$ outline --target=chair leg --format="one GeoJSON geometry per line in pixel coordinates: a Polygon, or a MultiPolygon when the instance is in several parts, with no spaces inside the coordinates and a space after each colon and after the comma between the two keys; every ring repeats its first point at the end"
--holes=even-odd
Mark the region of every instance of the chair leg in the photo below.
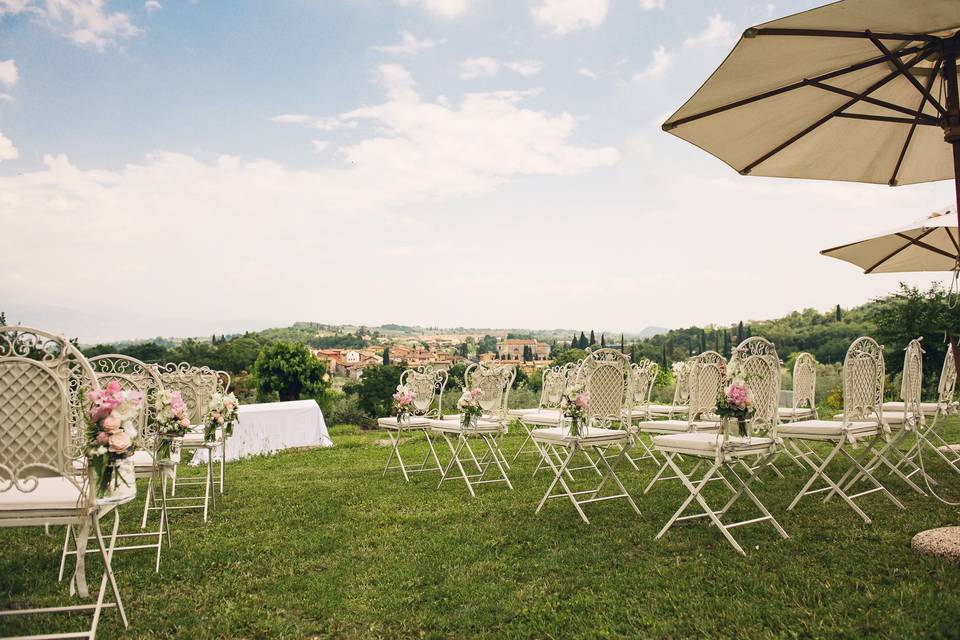
{"type": "Polygon", "coordinates": [[[227,439],[224,435],[221,442],[220,480],[220,495],[224,494],[225,490],[225,473],[226,451],[226,447],[227,439]]]}
{"type": "Polygon", "coordinates": [[[543,458],[554,472],[554,477],[534,513],[539,513],[547,501],[553,494],[554,487],[559,483],[583,521],[589,525],[589,520],[575,496],[564,478],[565,472],[577,451],[576,446],[571,446],[569,451],[566,457],[558,467],[553,460],[551,455],[546,452],[546,444],[542,447],[538,444],[538,448],[541,452],[543,458]]]}
{"type": "Polygon", "coordinates": [[[498,445],[493,437],[485,435],[481,437],[486,444],[492,455],[493,455],[494,461],[508,487],[512,490],[513,488],[506,471],[500,460],[498,445]]]}
{"type": "Polygon", "coordinates": [[[211,458],[208,456],[204,497],[203,518],[204,523],[208,521],[208,515],[211,497],[212,470],[211,467],[211,458]]]}
{"type": "Polygon", "coordinates": [[[844,445],[843,441],[838,442],[829,455],[818,464],[803,455],[798,445],[788,440],[801,455],[801,459],[805,460],[814,472],[794,498],[786,510],[791,511],[803,496],[831,489],[835,490],[842,499],[869,525],[872,521],[867,515],[829,476],[825,471],[830,462],[839,454],[844,445]],[[822,479],[829,487],[813,490],[809,489],[818,479],[822,479]]]}
{"type": "Polygon", "coordinates": [[[154,477],[156,473],[155,469],[148,480],[148,485],[146,491],[144,506],[140,527],[141,531],[146,528],[152,495],[152,491],[154,487],[154,477]]]}
{"type": "Polygon", "coordinates": [[[66,559],[68,553],[72,530],[74,528],[69,523],[66,527],[65,535],[58,576],[58,581],[62,581],[64,576],[66,559]]]}

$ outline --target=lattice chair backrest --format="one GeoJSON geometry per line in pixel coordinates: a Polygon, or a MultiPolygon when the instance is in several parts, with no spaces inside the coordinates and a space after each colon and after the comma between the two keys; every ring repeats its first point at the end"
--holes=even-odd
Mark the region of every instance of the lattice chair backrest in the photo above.
{"type": "Polygon", "coordinates": [[[843,365],[844,420],[845,424],[855,421],[879,421],[879,413],[882,402],[884,383],[884,363],[881,346],[873,339],[868,337],[862,337],[855,340],[848,349],[843,365]]]}
{"type": "Polygon", "coordinates": [[[102,388],[112,381],[118,382],[123,390],[134,390],[140,392],[144,400],[143,408],[138,416],[136,449],[154,452],[158,442],[153,421],[155,408],[154,404],[156,396],[163,388],[160,378],[155,368],[137,359],[119,354],[107,354],[93,357],[89,361],[102,388]]]}
{"type": "Polygon", "coordinates": [[[441,415],[440,399],[448,379],[448,373],[443,370],[434,371],[432,367],[425,365],[418,368],[405,370],[401,375],[400,384],[406,387],[413,395],[414,412],[418,415],[434,415],[438,417],[441,415]]]}
{"type": "Polygon", "coordinates": [[[230,389],[231,383],[231,377],[229,373],[225,371],[220,370],[216,371],[219,386],[219,390],[223,393],[228,393],[230,389]]]}
{"type": "Polygon", "coordinates": [[[675,389],[673,402],[674,406],[689,403],[690,381],[690,377],[693,367],[692,359],[688,359],[674,364],[672,368],[675,380],[675,389]]]}
{"type": "Polygon", "coordinates": [[[956,362],[953,350],[954,348],[952,342],[948,346],[941,372],[940,380],[938,386],[938,402],[942,405],[948,406],[952,403],[956,387],[957,379],[957,373],[956,362]]]}
{"type": "Polygon", "coordinates": [[[905,352],[900,393],[901,398],[905,404],[906,412],[918,418],[922,416],[921,406],[922,384],[922,361],[924,352],[918,339],[910,340],[905,352]]]}
{"type": "Polygon", "coordinates": [[[483,392],[480,398],[479,403],[484,414],[499,419],[506,415],[509,388],[512,384],[517,371],[511,366],[503,366],[489,367],[482,364],[472,364],[465,370],[464,375],[467,389],[479,388],[483,392]]]}
{"type": "MultiPolygon", "coordinates": [[[[83,455],[86,436],[83,394],[99,388],[96,377],[89,363],[79,350],[62,337],[31,328],[6,326],[0,328],[0,492],[15,490],[28,493],[36,489],[41,478],[61,476],[81,488],[82,480],[77,477],[72,462],[83,455]]],[[[87,501],[93,501],[92,491],[87,491],[87,501]]]]}
{"type": "Polygon", "coordinates": [[[588,427],[610,428],[612,422],[620,420],[629,408],[630,369],[629,357],[615,349],[601,348],[588,354],[580,368],[580,378],[584,387],[590,398],[587,410],[586,423],[588,427]]]}
{"type": "Polygon", "coordinates": [[[793,371],[793,398],[792,403],[794,409],[805,408],[814,409],[816,405],[816,361],[811,354],[804,352],[797,356],[793,371]]]}
{"type": "Polygon", "coordinates": [[[212,395],[218,390],[220,383],[218,373],[206,367],[195,367],[186,362],[157,365],[158,374],[165,388],[180,391],[183,399],[187,405],[192,426],[204,423],[212,395]]]}
{"type": "Polygon", "coordinates": [[[716,351],[708,350],[696,356],[696,359],[702,362],[710,364],[721,364],[725,365],[727,362],[726,358],[716,351]]]}
{"type": "Polygon", "coordinates": [[[542,386],[542,390],[539,404],[539,408],[543,409],[552,408],[558,408],[567,385],[567,379],[570,368],[565,365],[563,366],[551,367],[543,371],[542,386]]]}
{"type": "Polygon", "coordinates": [[[781,386],[781,376],[780,361],[774,344],[765,338],[754,336],[743,341],[735,349],[732,355],[729,374],[740,372],[743,376],[745,381],[753,396],[754,415],[751,420],[751,432],[762,431],[774,431],[779,419],[778,409],[781,386]]]}
{"type": "Polygon", "coordinates": [[[725,362],[704,362],[696,358],[691,358],[689,362],[690,368],[688,379],[689,390],[688,395],[689,402],[688,421],[692,423],[698,420],[712,419],[715,415],[717,400],[722,389],[725,378],[726,367],[725,362]]]}
{"type": "Polygon", "coordinates": [[[632,403],[634,407],[643,407],[649,404],[651,393],[659,371],[659,365],[647,359],[641,359],[640,361],[631,365],[631,385],[632,403]]]}
{"type": "Polygon", "coordinates": [[[575,362],[569,363],[564,366],[568,368],[567,375],[566,388],[568,391],[571,387],[583,384],[582,375],[583,370],[582,367],[584,360],[582,359],[575,362]]]}

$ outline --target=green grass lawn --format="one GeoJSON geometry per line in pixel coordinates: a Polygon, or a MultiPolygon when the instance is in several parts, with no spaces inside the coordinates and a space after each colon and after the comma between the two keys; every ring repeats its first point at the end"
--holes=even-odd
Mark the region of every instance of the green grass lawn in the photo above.
{"type": "MultiPolygon", "coordinates": [[[[641,490],[654,471],[648,460],[641,473],[623,467],[621,474],[643,513],[637,517],[624,500],[588,505],[592,525],[583,524],[567,501],[551,501],[540,515],[533,514],[550,478],[545,472],[531,478],[535,457],[521,457],[510,473],[516,489],[488,484],[471,500],[462,484],[450,482],[436,489],[437,475],[414,477],[408,485],[397,474],[380,477],[388,450],[375,444],[384,434],[343,426],[332,429],[334,449],[289,452],[228,465],[228,495],[219,501],[211,522],[204,525],[198,512],[174,512],[174,547],[165,550],[160,575],[154,573],[150,551],[123,553],[114,563],[132,625],[123,637],[160,638],[349,637],[807,637],[960,637],[960,567],[913,553],[909,541],[918,530],[958,523],[958,510],[916,495],[895,481],[888,484],[908,507],[901,513],[877,493],[860,501],[875,523],[867,526],[839,500],[825,505],[809,497],[790,513],[784,510],[807,476],[786,460],[780,465],[788,476],[780,481],[769,475],[755,489],[792,538],[783,541],[768,524],[735,529],[748,557],[740,557],[717,531],[701,520],[673,528],[660,542],[652,539],[686,494],[678,483],[660,484],[646,497],[641,490]]],[[[4,606],[28,606],[56,604],[69,603],[67,585],[55,583],[63,529],[57,527],[48,538],[41,529],[0,530],[0,588],[4,606]]],[[[0,635],[79,628],[61,616],[37,627],[0,619],[0,635]]],[[[106,612],[99,637],[114,637],[122,632],[115,612],[106,612]]],[[[91,558],[87,574],[93,588],[99,581],[98,562],[91,558]]],[[[511,458],[521,439],[512,434],[504,446],[511,458]]],[[[129,525],[138,513],[135,503],[124,508],[129,525]]],[[[426,449],[423,442],[411,446],[408,460],[426,449]]],[[[960,496],[960,482],[950,479],[950,496],[960,496]]],[[[953,440],[960,436],[960,420],[953,418],[953,440]]]]}

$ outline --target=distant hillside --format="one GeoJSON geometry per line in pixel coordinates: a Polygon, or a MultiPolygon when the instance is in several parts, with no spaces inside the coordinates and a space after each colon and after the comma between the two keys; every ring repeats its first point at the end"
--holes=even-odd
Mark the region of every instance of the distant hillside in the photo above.
{"type": "Polygon", "coordinates": [[[643,329],[637,336],[639,338],[648,338],[659,335],[667,333],[671,330],[667,328],[650,326],[643,329]]]}

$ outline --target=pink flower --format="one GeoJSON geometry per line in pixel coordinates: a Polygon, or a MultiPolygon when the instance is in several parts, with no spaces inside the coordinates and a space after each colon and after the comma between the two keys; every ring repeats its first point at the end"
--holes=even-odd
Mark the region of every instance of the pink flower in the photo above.
{"type": "Polygon", "coordinates": [[[106,388],[106,392],[111,395],[117,395],[121,390],[121,386],[117,380],[112,380],[108,382],[106,388]]]}
{"type": "Polygon", "coordinates": [[[590,397],[589,393],[584,392],[577,395],[574,401],[574,404],[581,409],[585,408],[589,405],[590,397]]]}
{"type": "Polygon", "coordinates": [[[179,423],[182,427],[186,428],[190,426],[190,422],[188,418],[184,417],[180,419],[179,423]]]}
{"type": "Polygon", "coordinates": [[[470,394],[473,399],[479,399],[483,394],[483,390],[480,388],[475,388],[471,390],[470,394]]]}
{"type": "Polygon", "coordinates": [[[103,430],[109,433],[113,433],[120,429],[121,423],[120,419],[113,415],[108,415],[102,422],[102,426],[103,430]]]}
{"type": "Polygon", "coordinates": [[[108,438],[109,450],[114,453],[124,453],[131,447],[131,438],[123,431],[117,431],[117,432],[110,434],[108,438]]]}
{"type": "Polygon", "coordinates": [[[183,399],[180,391],[173,391],[170,395],[170,402],[171,412],[175,415],[185,414],[187,411],[187,405],[183,399]]]}
{"type": "Polygon", "coordinates": [[[224,421],[223,417],[219,414],[215,414],[215,420],[217,423],[222,425],[224,421]]]}
{"type": "Polygon", "coordinates": [[[107,445],[109,438],[109,434],[105,432],[99,432],[96,438],[96,442],[101,445],[107,445]]]}

